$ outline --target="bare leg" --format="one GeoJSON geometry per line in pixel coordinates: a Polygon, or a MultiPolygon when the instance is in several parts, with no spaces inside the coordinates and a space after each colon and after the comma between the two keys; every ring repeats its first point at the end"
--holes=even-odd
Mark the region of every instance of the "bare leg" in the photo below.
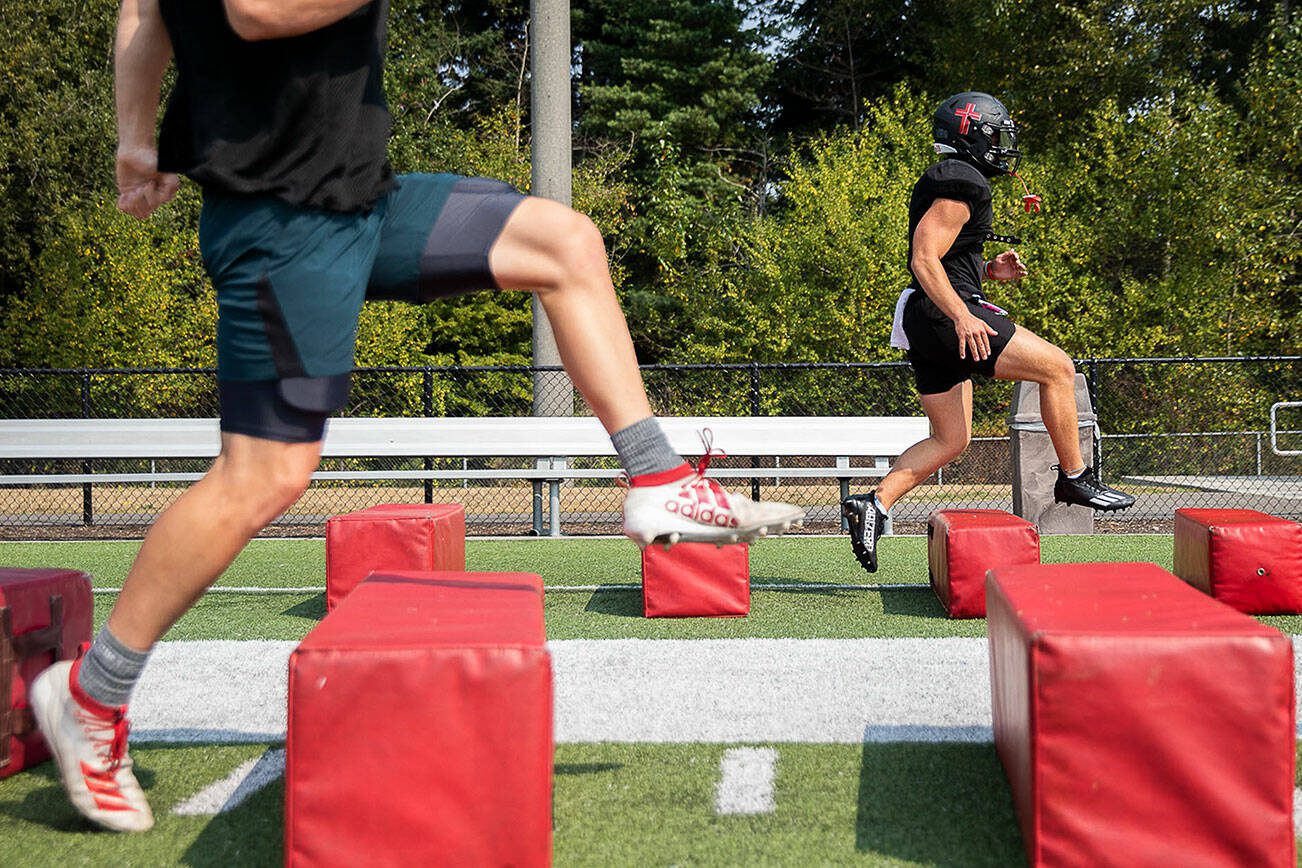
{"type": "Polygon", "coordinates": [[[516,208],[490,253],[490,267],[499,285],[507,289],[531,291],[538,295],[553,329],[564,366],[584,399],[611,434],[652,415],[626,321],[611,281],[604,244],[599,231],[589,218],[550,200],[528,198],[516,208]]]}
{"type": "Polygon", "coordinates": [[[887,475],[876,488],[876,495],[883,509],[888,511],[898,499],[930,477],[938,469],[961,455],[970,441],[972,409],[972,384],[970,380],[955,386],[947,392],[921,396],[922,407],[931,424],[931,436],[911,446],[900,455],[887,475]]]}
{"type": "Polygon", "coordinates": [[[295,502],[307,485],[319,461],[320,443],[285,443],[235,434],[222,434],[222,451],[206,475],[191,487],[156,520],[145,539],[107,623],[112,633],[126,646],[142,651],[150,648],[226,568],[253,535],[295,502]]]}
{"type": "Polygon", "coordinates": [[[1019,326],[1010,341],[996,361],[995,374],[1000,379],[1030,381],[1039,383],[1041,413],[1062,470],[1068,474],[1085,467],[1079,444],[1079,421],[1075,398],[1075,370],[1073,362],[1065,352],[1026,329],[1019,326]]]}

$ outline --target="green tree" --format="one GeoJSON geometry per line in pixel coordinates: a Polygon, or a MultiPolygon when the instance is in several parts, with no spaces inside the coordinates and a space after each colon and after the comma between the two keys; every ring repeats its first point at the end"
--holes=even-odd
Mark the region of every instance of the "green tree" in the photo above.
{"type": "Polygon", "coordinates": [[[668,289],[693,315],[696,338],[681,357],[695,361],[863,361],[897,357],[888,347],[891,308],[907,279],[904,273],[907,241],[907,204],[911,186],[930,159],[926,129],[916,121],[928,114],[926,98],[902,90],[870,107],[864,124],[816,139],[786,165],[782,207],[772,215],[752,220],[732,261],[722,260],[703,275],[698,271],[673,281],[668,289]]]}
{"type": "Polygon", "coordinates": [[[1257,353],[1296,353],[1302,346],[1302,134],[1302,46],[1302,20],[1278,14],[1268,34],[1258,46],[1252,64],[1239,85],[1238,100],[1247,113],[1239,128],[1249,155],[1250,178],[1242,194],[1258,201],[1261,218],[1257,244],[1245,254],[1259,259],[1266,253],[1277,268],[1263,276],[1263,290],[1259,297],[1271,320],[1250,348],[1257,353]]]}
{"type": "Polygon", "coordinates": [[[718,173],[732,166],[731,150],[747,145],[750,133],[747,127],[759,102],[759,88],[767,73],[767,63],[755,44],[755,35],[743,29],[743,11],[731,0],[674,0],[651,7],[627,0],[584,0],[576,5],[574,29],[580,64],[578,83],[580,134],[605,140],[632,142],[642,148],[638,156],[652,156],[662,140],[672,142],[689,165],[699,167],[698,180],[708,186],[718,182],[718,173]]]}
{"type": "Polygon", "coordinates": [[[56,236],[62,212],[90,206],[112,182],[112,153],[116,138],[112,102],[111,43],[118,5],[110,0],[92,0],[86,3],[53,0],[39,3],[0,3],[0,128],[4,131],[0,138],[0,301],[27,292],[40,250],[56,236]]]}
{"type": "Polygon", "coordinates": [[[1224,101],[1243,68],[1232,65],[1249,55],[1253,35],[1270,16],[1262,12],[1262,0],[1240,0],[1212,5],[1202,0],[1156,0],[1139,4],[1121,0],[1083,0],[1061,3],[1025,3],[958,0],[948,5],[945,15],[928,19],[926,40],[932,52],[919,84],[933,93],[944,94],[969,89],[988,91],[1005,99],[1017,118],[1043,149],[1076,135],[1082,117],[1106,101],[1126,112],[1142,113],[1158,105],[1204,92],[1208,83],[1222,89],[1216,95],[1224,101]]]}
{"type": "Polygon", "coordinates": [[[929,47],[922,37],[940,20],[949,21],[948,5],[925,0],[777,0],[764,10],[774,21],[776,53],[773,74],[765,97],[775,134],[802,139],[839,125],[857,126],[864,118],[867,104],[889,95],[899,82],[918,82],[929,59],[929,47]]]}

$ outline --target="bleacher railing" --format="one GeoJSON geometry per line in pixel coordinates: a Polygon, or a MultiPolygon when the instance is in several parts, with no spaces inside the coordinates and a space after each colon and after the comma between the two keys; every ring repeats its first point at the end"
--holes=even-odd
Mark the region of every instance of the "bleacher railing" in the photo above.
{"type": "MultiPolygon", "coordinates": [[[[1280,454],[1302,449],[1302,409],[1279,409],[1272,448],[1271,406],[1302,399],[1302,355],[1198,358],[1089,358],[1076,361],[1087,378],[1102,435],[1098,459],[1106,479],[1141,496],[1135,509],[1100,522],[1108,529],[1136,532],[1166,530],[1178,506],[1242,507],[1302,519],[1302,457],[1280,454]]],[[[674,364],[643,366],[643,377],[654,409],[662,415],[921,415],[909,367],[903,362],[674,364]]],[[[0,369],[0,418],[212,417],[218,414],[214,369],[97,369],[0,369]]],[[[559,369],[522,366],[369,367],[356,371],[347,416],[505,416],[530,414],[534,384],[560,374],[559,369]]],[[[136,535],[179,493],[179,485],[0,486],[0,537],[136,535]]],[[[466,504],[471,533],[526,534],[532,527],[527,485],[418,480],[359,484],[319,483],[269,531],[278,534],[318,534],[326,516],[382,502],[455,500],[466,504]]],[[[918,530],[932,509],[947,505],[1011,509],[1011,472],[1006,419],[1012,384],[982,381],[975,390],[974,437],[968,452],[895,508],[897,529],[918,530]]],[[[563,523],[568,532],[617,533],[620,491],[605,483],[577,482],[567,485],[562,499],[563,523]]],[[[798,501],[810,511],[809,530],[833,532],[838,528],[835,481],[801,480],[797,484],[761,477],[751,481],[749,494],[798,501]]],[[[203,470],[198,461],[150,462],[0,462],[0,474],[203,470]]],[[[332,461],[322,469],[397,470],[516,466],[509,460],[355,459],[332,461]]]]}

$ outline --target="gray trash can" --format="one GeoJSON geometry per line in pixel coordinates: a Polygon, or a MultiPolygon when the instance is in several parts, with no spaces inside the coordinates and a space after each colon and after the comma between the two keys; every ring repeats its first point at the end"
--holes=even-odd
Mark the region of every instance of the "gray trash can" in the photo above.
{"type": "MultiPolygon", "coordinates": [[[[1014,513],[1038,525],[1041,533],[1091,534],[1094,529],[1094,511],[1088,508],[1055,503],[1052,495],[1057,472],[1050,468],[1059,463],[1040,413],[1039,383],[1019,382],[1015,386],[1008,422],[1010,430],[1014,513]]],[[[1086,463],[1093,463],[1097,425],[1084,375],[1077,373],[1075,390],[1080,448],[1086,463]]]]}

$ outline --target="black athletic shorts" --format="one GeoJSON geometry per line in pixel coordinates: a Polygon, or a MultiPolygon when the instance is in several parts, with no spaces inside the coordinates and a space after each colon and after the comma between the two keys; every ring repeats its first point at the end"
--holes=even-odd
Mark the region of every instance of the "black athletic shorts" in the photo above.
{"type": "Polygon", "coordinates": [[[989,337],[991,353],[984,361],[976,361],[969,350],[964,359],[959,357],[958,341],[953,321],[940,310],[922,290],[915,290],[908,300],[903,313],[903,324],[910,346],[908,357],[913,368],[918,392],[923,395],[944,393],[976,374],[993,377],[996,361],[1017,329],[1005,311],[977,296],[961,293],[971,313],[994,328],[999,333],[989,337]]]}
{"type": "Polygon", "coordinates": [[[498,288],[489,268],[489,252],[506,222],[525,196],[501,181],[445,175],[405,174],[369,213],[342,213],[292,206],[270,197],[206,195],[200,222],[200,244],[206,268],[216,288],[219,311],[217,349],[222,431],[288,442],[313,442],[321,438],[327,416],[347,403],[360,309],[365,298],[423,302],[470,290],[498,288]]]}

